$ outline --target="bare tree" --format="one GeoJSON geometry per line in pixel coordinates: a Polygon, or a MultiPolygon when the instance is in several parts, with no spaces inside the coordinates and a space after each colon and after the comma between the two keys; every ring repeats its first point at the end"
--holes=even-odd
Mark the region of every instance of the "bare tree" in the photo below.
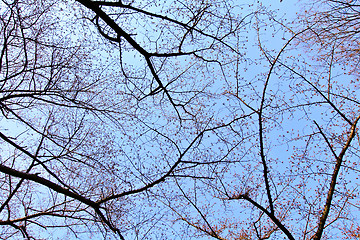
{"type": "MultiPolygon", "coordinates": [[[[299,14],[297,24],[286,22],[264,7],[251,5],[242,5],[235,1],[176,1],[172,2],[144,1],[25,1],[1,2],[1,52],[0,59],[2,140],[0,225],[2,238],[43,239],[53,235],[70,238],[169,239],[198,239],[202,238],[229,239],[322,239],[357,236],[359,224],[354,211],[359,208],[358,184],[355,180],[359,173],[357,123],[359,119],[356,63],[349,68],[334,60],[344,58],[345,44],[338,45],[334,25],[344,7],[336,7],[326,12],[313,11],[304,22],[299,14]],[[322,51],[303,51],[305,45],[322,46],[322,51]],[[322,28],[324,19],[328,25],[327,32],[322,28]],[[272,35],[277,41],[267,42],[272,35]]],[[[351,3],[332,1],[333,6],[344,6],[356,16],[356,4],[350,7],[351,3]]],[[[345,28],[347,22],[338,24],[345,28]]]]}

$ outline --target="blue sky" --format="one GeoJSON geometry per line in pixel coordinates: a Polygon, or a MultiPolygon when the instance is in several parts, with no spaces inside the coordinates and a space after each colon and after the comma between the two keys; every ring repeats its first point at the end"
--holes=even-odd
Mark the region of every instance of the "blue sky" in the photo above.
{"type": "MultiPolygon", "coordinates": [[[[130,239],[137,239],[132,230],[140,230],[139,239],[185,239],[181,234],[194,229],[178,220],[174,211],[200,225],[204,222],[196,208],[200,209],[214,225],[228,225],[222,234],[238,231],[237,225],[253,230],[251,223],[272,227],[271,222],[248,204],[241,201],[229,201],[223,198],[247,193],[261,204],[267,205],[262,163],[259,154],[259,136],[256,110],[260,107],[264,83],[269,79],[264,104],[264,147],[271,174],[273,197],[278,198],[275,205],[277,211],[291,219],[283,222],[292,228],[304,228],[306,224],[303,214],[311,210],[301,205],[308,201],[313,208],[322,208],[323,202],[319,200],[329,184],[324,180],[331,173],[332,159],[313,121],[315,120],[339,150],[343,143],[335,139],[336,135],[343,136],[341,122],[324,101],[307,82],[314,81],[323,89],[327,81],[328,69],[327,62],[319,64],[310,57],[315,52],[307,51],[300,45],[290,44],[282,54],[269,76],[270,63],[293,34],[279,21],[294,18],[300,6],[298,1],[285,0],[258,3],[238,1],[238,6],[228,6],[239,16],[236,22],[246,16],[245,21],[251,20],[251,24],[241,24],[237,32],[224,38],[227,46],[201,34],[193,33],[186,35],[184,50],[190,50],[205,46],[210,48],[199,52],[197,56],[174,57],[167,59],[152,57],[152,63],[175,103],[176,107],[163,92],[148,96],[158,86],[141,55],[133,51],[128,43],[122,42],[122,70],[118,45],[107,43],[91,25],[82,24],[81,14],[74,16],[75,22],[68,22],[66,10],[62,19],[65,24],[75,24],[73,29],[61,24],[63,34],[59,40],[75,45],[79,43],[88,44],[78,50],[85,60],[74,69],[73,76],[89,85],[94,84],[97,95],[82,93],[82,97],[101,107],[112,110],[108,115],[94,114],[89,111],[54,111],[53,128],[64,126],[59,133],[65,135],[74,132],[80,118],[84,125],[74,139],[75,144],[83,136],[90,136],[75,150],[81,153],[92,153],[92,163],[110,174],[97,170],[86,172],[90,179],[75,178],[80,175],[76,163],[72,183],[87,187],[97,194],[106,194],[110,191],[120,192],[141,187],[149,181],[157,179],[178,161],[179,155],[187,151],[177,168],[176,177],[170,178],[147,192],[121,199],[113,206],[123,211],[120,215],[113,213],[121,228],[130,239]],[[291,208],[292,204],[299,204],[299,209],[291,208]],[[203,135],[198,135],[202,130],[210,128],[203,135]],[[291,211],[291,217],[285,214],[291,211]],[[240,52],[231,51],[230,47],[240,52]],[[186,150],[195,141],[192,147],[186,150]]],[[[168,28],[160,22],[152,21],[126,15],[120,22],[145,49],[156,52],[171,50],[172,45],[180,41],[184,30],[168,28]]],[[[218,34],[224,34],[228,30],[227,19],[217,18],[217,14],[225,14],[227,10],[210,6],[213,15],[204,15],[202,27],[211,33],[220,26],[218,34]]],[[[351,76],[344,76],[340,64],[333,69],[334,92],[346,95],[345,86],[351,86],[351,76]]],[[[333,97],[336,103],[345,105],[344,110],[358,105],[333,97]]],[[[183,15],[173,17],[187,20],[187,11],[193,10],[183,7],[183,15]]],[[[356,189],[357,183],[345,185],[350,189],[340,189],[344,192],[356,189]]],[[[278,239],[284,235],[275,232],[270,239],[278,239]]],[[[208,239],[189,235],[186,239],[208,239]]],[[[47,112],[45,108],[40,110],[45,119],[47,112]]],[[[344,199],[339,194],[336,199],[343,203],[344,199]]],[[[57,237],[66,232],[56,230],[57,237]]],[[[38,118],[38,123],[41,127],[45,122],[38,118]]],[[[356,172],[345,173],[355,178],[356,172]]],[[[178,12],[170,10],[166,13],[171,15],[178,12]]],[[[79,239],[86,239],[85,235],[79,234],[79,239]]],[[[8,128],[14,126],[2,121],[8,128]]],[[[351,158],[356,158],[356,148],[351,158]]],[[[19,139],[28,140],[24,135],[19,139]]],[[[156,10],[162,7],[151,7],[156,10]]]]}

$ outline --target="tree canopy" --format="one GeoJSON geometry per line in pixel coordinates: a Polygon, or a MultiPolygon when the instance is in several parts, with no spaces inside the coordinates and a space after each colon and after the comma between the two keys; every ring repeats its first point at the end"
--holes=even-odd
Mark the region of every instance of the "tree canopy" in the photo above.
{"type": "Polygon", "coordinates": [[[0,239],[245,239],[358,239],[360,235],[359,148],[360,140],[357,125],[360,118],[359,81],[359,34],[360,4],[353,0],[304,1],[296,14],[284,14],[284,8],[292,5],[290,1],[276,2],[278,10],[258,1],[251,2],[231,0],[138,1],[42,0],[0,0],[0,122],[1,155],[0,161],[0,239]]]}

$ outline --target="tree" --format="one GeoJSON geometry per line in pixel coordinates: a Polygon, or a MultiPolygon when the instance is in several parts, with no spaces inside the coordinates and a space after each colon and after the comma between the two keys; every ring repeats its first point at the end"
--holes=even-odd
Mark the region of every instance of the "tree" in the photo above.
{"type": "MultiPolygon", "coordinates": [[[[262,5],[241,5],[235,1],[184,1],[180,2],[138,1],[35,1],[1,2],[1,47],[0,63],[2,126],[0,136],[2,140],[1,171],[1,236],[5,239],[22,237],[28,239],[48,238],[52,235],[83,238],[94,237],[129,239],[276,239],[282,237],[290,239],[322,239],[342,237],[356,238],[360,224],[353,210],[359,208],[358,185],[355,180],[359,173],[357,156],[359,139],[356,126],[359,119],[357,93],[357,73],[355,64],[350,68],[335,60],[344,56],[344,45],[323,43],[337,41],[330,32],[319,29],[329,12],[313,12],[297,25],[287,22],[262,5]],[[301,47],[320,43],[327,55],[317,51],[315,58],[310,57],[315,51],[304,52],[301,47]],[[269,30],[280,44],[267,43],[269,30]]],[[[352,3],[331,1],[338,7],[352,3]]],[[[334,17],[325,21],[330,26],[336,23],[334,17]]],[[[334,8],[332,16],[339,14],[340,8],[334,8]]]]}
{"type": "Polygon", "coordinates": [[[319,58],[332,58],[332,62],[348,62],[347,64],[353,66],[348,66],[349,70],[356,71],[357,65],[359,61],[357,54],[359,50],[359,33],[359,29],[358,25],[359,21],[359,6],[358,1],[341,1],[332,0],[328,1],[316,1],[308,6],[302,17],[302,24],[308,26],[309,30],[303,37],[302,40],[305,43],[312,44],[317,43],[309,48],[314,48],[319,52],[315,55],[319,58]]]}

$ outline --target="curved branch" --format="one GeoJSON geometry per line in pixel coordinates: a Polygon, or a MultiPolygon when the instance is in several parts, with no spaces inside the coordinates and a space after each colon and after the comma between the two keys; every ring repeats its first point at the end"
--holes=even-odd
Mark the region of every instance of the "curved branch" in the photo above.
{"type": "Polygon", "coordinates": [[[319,221],[317,232],[316,231],[315,235],[311,238],[315,240],[320,240],[324,230],[326,221],[329,213],[335,189],[337,183],[337,179],[345,154],[351,143],[356,133],[356,126],[360,118],[360,114],[355,120],[351,127],[349,135],[347,141],[342,149],[340,153],[336,158],[336,163],[332,176],[330,186],[323,211],[319,221]]]}
{"type": "Polygon", "coordinates": [[[243,199],[249,202],[257,208],[268,216],[282,231],[290,240],[295,240],[295,239],[289,231],[276,217],[272,212],[270,212],[265,208],[245,194],[242,194],[229,198],[229,200],[234,200],[243,199]]]}

